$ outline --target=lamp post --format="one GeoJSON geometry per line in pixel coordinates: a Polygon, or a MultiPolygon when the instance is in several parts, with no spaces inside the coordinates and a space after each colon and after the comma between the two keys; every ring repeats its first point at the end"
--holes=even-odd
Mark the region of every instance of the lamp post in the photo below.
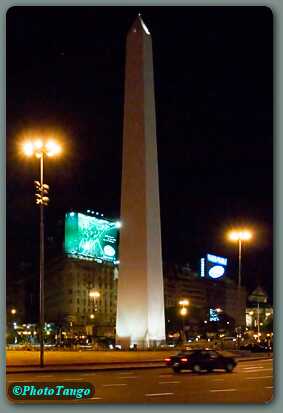
{"type": "Polygon", "coordinates": [[[239,290],[241,286],[242,268],[242,242],[247,241],[248,241],[252,238],[252,234],[251,231],[247,230],[232,230],[228,235],[229,239],[232,241],[237,241],[238,243],[238,286],[239,290]]]}
{"type": "Polygon", "coordinates": [[[34,181],[36,190],[36,203],[40,208],[40,254],[39,277],[39,328],[40,350],[40,368],[44,367],[44,207],[48,205],[49,200],[48,196],[49,186],[44,183],[44,157],[52,157],[59,154],[61,150],[60,146],[52,140],[45,142],[41,139],[36,139],[36,140],[25,142],[23,146],[23,150],[26,156],[34,156],[40,160],[40,181],[34,181]]]}
{"type": "Polygon", "coordinates": [[[188,307],[190,303],[188,299],[184,299],[179,301],[179,305],[181,306],[180,310],[180,314],[182,318],[182,326],[183,342],[187,341],[185,339],[184,323],[184,319],[188,312],[188,307]]]}
{"type": "MultiPolygon", "coordinates": [[[[94,311],[96,311],[97,310],[96,301],[101,295],[99,291],[95,290],[91,290],[89,293],[89,297],[93,299],[94,303],[94,311]]],[[[92,321],[95,317],[96,316],[92,313],[90,316],[90,318],[92,321]]],[[[92,335],[94,338],[93,326],[92,328],[92,335]]]]}

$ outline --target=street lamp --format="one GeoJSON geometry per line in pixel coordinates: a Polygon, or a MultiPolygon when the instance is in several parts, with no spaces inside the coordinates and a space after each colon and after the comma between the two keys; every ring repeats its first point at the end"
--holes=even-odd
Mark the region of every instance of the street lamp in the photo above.
{"type": "Polygon", "coordinates": [[[184,323],[184,319],[188,312],[187,306],[188,307],[190,303],[188,299],[184,299],[179,301],[179,305],[181,306],[180,313],[180,314],[182,317],[182,326],[183,340],[185,343],[185,338],[184,323]]]}
{"type": "MultiPolygon", "coordinates": [[[[97,311],[97,308],[96,301],[99,297],[100,298],[101,295],[99,291],[95,290],[91,290],[89,293],[89,297],[93,299],[94,303],[94,311],[97,311]]],[[[93,320],[94,320],[95,316],[93,313],[90,315],[90,319],[93,320]]],[[[94,336],[93,327],[92,329],[92,336],[94,336]]]]}
{"type": "Polygon", "coordinates": [[[43,182],[44,170],[44,157],[53,157],[57,155],[61,152],[61,148],[52,138],[45,141],[40,138],[28,141],[23,144],[23,151],[25,155],[29,157],[34,156],[40,160],[40,181],[34,181],[36,190],[36,203],[40,208],[40,272],[39,276],[40,280],[39,291],[39,310],[40,326],[39,330],[40,346],[40,367],[44,367],[44,212],[44,206],[48,206],[49,198],[48,196],[49,186],[43,182]]]}
{"type": "Polygon", "coordinates": [[[229,232],[228,236],[229,240],[236,242],[238,242],[238,288],[242,287],[241,286],[241,276],[242,256],[242,242],[247,241],[248,241],[252,238],[252,234],[251,231],[244,229],[246,230],[234,230],[230,232],[229,232]]]}
{"type": "Polygon", "coordinates": [[[96,299],[100,297],[100,295],[99,291],[97,291],[93,290],[89,292],[89,297],[92,298],[96,299]]]}

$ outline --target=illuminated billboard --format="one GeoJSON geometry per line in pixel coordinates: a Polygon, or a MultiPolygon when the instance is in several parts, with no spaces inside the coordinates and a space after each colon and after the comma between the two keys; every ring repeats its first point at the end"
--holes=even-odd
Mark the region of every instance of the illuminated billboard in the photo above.
{"type": "Polygon", "coordinates": [[[67,255],[82,259],[92,259],[98,262],[105,262],[117,263],[118,257],[118,228],[120,228],[120,223],[107,220],[103,218],[99,218],[85,214],[76,212],[68,212],[65,217],[65,237],[64,250],[67,255]]]}
{"type": "Polygon", "coordinates": [[[213,322],[217,322],[220,321],[219,315],[219,311],[216,311],[219,309],[215,309],[211,308],[209,310],[209,321],[213,322]]]}
{"type": "Polygon", "coordinates": [[[225,274],[227,267],[227,262],[228,262],[227,258],[221,257],[211,254],[206,254],[206,258],[201,258],[201,272],[200,270],[201,277],[206,277],[206,276],[212,279],[217,279],[222,278],[225,274]]]}

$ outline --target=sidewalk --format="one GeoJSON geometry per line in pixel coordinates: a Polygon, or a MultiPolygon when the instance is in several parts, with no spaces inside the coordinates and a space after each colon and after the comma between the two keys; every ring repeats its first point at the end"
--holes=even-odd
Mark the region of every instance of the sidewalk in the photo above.
{"type": "MultiPolygon", "coordinates": [[[[124,370],[156,368],[168,368],[165,364],[164,359],[157,360],[146,360],[130,362],[129,361],[119,362],[115,361],[109,362],[84,363],[68,364],[58,364],[46,365],[43,369],[35,365],[7,366],[6,371],[7,374],[25,373],[56,372],[64,372],[69,371],[74,372],[78,371],[82,372],[93,371],[103,371],[124,370]]],[[[261,360],[268,359],[272,359],[272,356],[269,354],[255,354],[248,357],[234,357],[239,362],[245,362],[261,360]]]]}

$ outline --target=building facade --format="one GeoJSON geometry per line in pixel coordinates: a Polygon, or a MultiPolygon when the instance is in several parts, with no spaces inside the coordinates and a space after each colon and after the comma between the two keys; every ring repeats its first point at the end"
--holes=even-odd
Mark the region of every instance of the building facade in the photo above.
{"type": "MultiPolygon", "coordinates": [[[[45,303],[45,322],[54,323],[71,332],[81,332],[95,337],[108,336],[114,337],[116,324],[118,268],[108,263],[101,264],[94,261],[65,257],[53,261],[46,274],[45,303]]],[[[164,305],[166,309],[177,307],[180,300],[186,298],[190,300],[190,308],[197,312],[199,319],[209,320],[210,309],[220,308],[222,312],[235,321],[235,326],[246,326],[246,300],[247,296],[245,288],[238,289],[237,285],[227,277],[222,280],[212,280],[200,277],[199,274],[195,273],[188,267],[164,264],[163,268],[164,276],[164,305]]]]}
{"type": "Polygon", "coordinates": [[[235,320],[235,326],[245,326],[246,322],[246,316],[245,318],[247,296],[246,289],[243,287],[239,290],[236,284],[230,278],[226,277],[220,280],[212,280],[208,278],[202,278],[188,267],[164,264],[165,304],[165,308],[176,307],[181,299],[186,298],[190,300],[190,306],[198,310],[201,316],[204,320],[208,318],[210,309],[214,309],[218,308],[228,316],[235,320]]]}
{"type": "Polygon", "coordinates": [[[99,336],[113,336],[114,332],[116,313],[116,302],[117,282],[115,275],[115,267],[110,264],[103,264],[88,260],[77,259],[67,257],[54,260],[48,270],[46,276],[45,301],[45,318],[47,322],[53,322],[69,330],[86,332],[90,335],[99,336]]]}

